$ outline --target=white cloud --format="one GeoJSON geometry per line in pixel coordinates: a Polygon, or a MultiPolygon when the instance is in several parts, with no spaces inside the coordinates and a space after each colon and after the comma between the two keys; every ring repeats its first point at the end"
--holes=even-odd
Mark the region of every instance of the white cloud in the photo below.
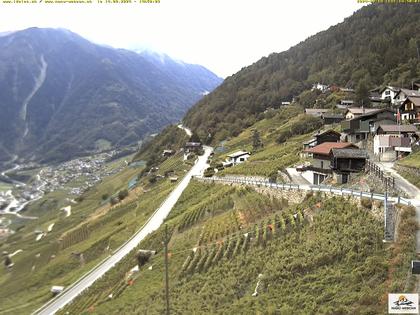
{"type": "Polygon", "coordinates": [[[41,27],[60,27],[67,28],[95,42],[124,48],[145,47],[166,53],[173,57],[192,63],[202,64],[221,76],[227,76],[271,53],[285,50],[308,37],[341,21],[362,6],[355,0],[339,0],[322,0],[281,1],[277,0],[161,0],[161,4],[44,4],[10,5],[2,4],[0,11],[0,32],[36,26],[41,27]]]}

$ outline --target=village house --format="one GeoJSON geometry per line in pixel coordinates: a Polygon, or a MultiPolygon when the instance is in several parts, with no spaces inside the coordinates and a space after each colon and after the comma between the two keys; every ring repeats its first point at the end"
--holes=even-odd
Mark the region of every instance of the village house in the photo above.
{"type": "Polygon", "coordinates": [[[342,100],[338,103],[341,105],[347,108],[348,107],[352,106],[354,105],[354,101],[352,100],[342,100]]]}
{"type": "Polygon", "coordinates": [[[326,125],[340,123],[343,119],[344,121],[344,115],[339,113],[325,113],[321,115],[321,119],[322,118],[324,124],[326,125]]]}
{"type": "Polygon", "coordinates": [[[405,89],[401,89],[396,95],[394,98],[394,104],[397,105],[401,105],[407,98],[408,97],[420,97],[420,91],[414,90],[405,89]]]}
{"type": "Polygon", "coordinates": [[[394,124],[390,125],[379,125],[376,129],[373,146],[374,148],[374,153],[376,158],[381,161],[392,161],[408,154],[412,151],[411,145],[418,140],[417,127],[413,125],[407,125],[394,124]]]}
{"type": "Polygon", "coordinates": [[[348,182],[350,178],[350,173],[356,173],[361,172],[364,170],[368,156],[367,152],[358,148],[351,148],[337,149],[333,148],[331,154],[331,168],[333,172],[333,179],[339,184],[343,184],[348,182]]]}
{"type": "Polygon", "coordinates": [[[230,154],[226,157],[228,157],[226,161],[226,162],[223,163],[223,166],[233,166],[244,162],[247,161],[250,156],[250,153],[245,151],[237,151],[237,152],[230,154]]]}
{"type": "Polygon", "coordinates": [[[415,135],[416,135],[417,131],[417,127],[413,125],[404,125],[394,124],[384,125],[380,124],[376,129],[376,132],[374,132],[378,135],[402,135],[408,137],[415,135]]]}
{"type": "Polygon", "coordinates": [[[315,83],[317,84],[313,84],[312,89],[313,90],[317,89],[321,91],[322,92],[323,92],[327,91],[328,87],[328,85],[326,85],[319,83],[315,83]]]}
{"type": "Polygon", "coordinates": [[[395,98],[396,94],[401,90],[398,88],[390,86],[385,86],[387,87],[382,88],[379,92],[382,100],[388,101],[392,104],[394,104],[395,100],[395,98]]]}
{"type": "Polygon", "coordinates": [[[348,93],[355,93],[355,90],[352,88],[340,88],[340,91],[348,93]]]}
{"type": "Polygon", "coordinates": [[[311,148],[316,146],[325,142],[340,142],[341,134],[331,129],[322,132],[318,131],[317,133],[312,136],[314,137],[305,142],[304,141],[303,148],[304,151],[311,148]]]}
{"type": "Polygon", "coordinates": [[[410,137],[405,136],[401,135],[383,134],[379,134],[374,136],[374,153],[376,158],[380,161],[393,161],[399,158],[408,154],[412,151],[411,147],[412,141],[410,137]]]}
{"type": "Polygon", "coordinates": [[[352,108],[348,108],[345,113],[345,119],[349,120],[362,115],[375,112],[379,110],[375,108],[353,107],[354,108],[352,108]]]}
{"type": "Polygon", "coordinates": [[[398,119],[402,121],[416,122],[420,122],[420,97],[414,97],[408,96],[404,102],[398,107],[398,119]]]}
{"type": "Polygon", "coordinates": [[[309,179],[312,184],[320,184],[329,176],[331,176],[341,183],[347,182],[349,177],[349,172],[359,172],[362,168],[367,157],[367,153],[351,143],[345,142],[325,142],[312,148],[305,150],[305,152],[311,155],[313,160],[310,166],[305,167],[305,178],[309,179]],[[350,151],[341,152],[341,150],[350,150],[350,151]]]}
{"type": "Polygon", "coordinates": [[[162,155],[164,157],[168,157],[174,154],[174,151],[173,150],[169,150],[165,149],[167,150],[163,150],[162,155]]]}
{"type": "Polygon", "coordinates": [[[413,89],[415,89],[420,92],[420,83],[414,83],[413,85],[413,89]]]}
{"type": "Polygon", "coordinates": [[[351,119],[342,121],[341,126],[342,132],[344,136],[344,140],[354,143],[367,139],[369,135],[373,135],[379,125],[395,124],[395,115],[393,111],[389,109],[376,109],[367,113],[357,116],[351,119]]]}
{"type": "Polygon", "coordinates": [[[190,152],[194,152],[196,153],[202,150],[202,144],[199,142],[187,142],[184,147],[184,148],[187,153],[190,152]]]}

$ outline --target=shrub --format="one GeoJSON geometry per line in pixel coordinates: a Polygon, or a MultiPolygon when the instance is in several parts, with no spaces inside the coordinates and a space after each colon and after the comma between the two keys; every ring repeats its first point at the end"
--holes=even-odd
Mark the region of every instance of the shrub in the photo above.
{"type": "Polygon", "coordinates": [[[124,190],[119,191],[118,196],[119,200],[124,200],[128,195],[128,190],[126,189],[122,189],[124,190]]]}
{"type": "Polygon", "coordinates": [[[361,204],[364,208],[369,209],[373,208],[372,207],[372,200],[367,198],[362,198],[361,200],[361,204]]]}
{"type": "Polygon", "coordinates": [[[113,196],[110,200],[111,207],[112,206],[118,204],[119,200],[118,198],[114,197],[113,196]]]}

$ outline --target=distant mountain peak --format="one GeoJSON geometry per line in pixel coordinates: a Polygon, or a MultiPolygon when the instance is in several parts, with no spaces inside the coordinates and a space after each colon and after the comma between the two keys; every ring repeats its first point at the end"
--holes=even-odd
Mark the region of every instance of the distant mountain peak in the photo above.
{"type": "Polygon", "coordinates": [[[9,160],[15,154],[22,158],[40,161],[61,160],[97,150],[98,144],[105,141],[114,146],[119,146],[139,142],[145,135],[157,132],[166,125],[179,120],[190,106],[200,99],[202,91],[213,90],[222,80],[204,67],[177,62],[165,54],[147,53],[136,54],[132,51],[99,45],[93,43],[67,29],[39,28],[33,27],[21,31],[9,32],[0,37],[0,130],[0,162],[9,160]]]}

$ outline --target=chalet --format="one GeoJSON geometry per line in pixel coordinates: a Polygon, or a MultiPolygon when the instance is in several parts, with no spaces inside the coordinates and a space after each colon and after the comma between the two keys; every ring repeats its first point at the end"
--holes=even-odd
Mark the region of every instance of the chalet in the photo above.
{"type": "Polygon", "coordinates": [[[363,171],[365,167],[366,161],[368,159],[368,155],[366,151],[358,148],[347,148],[339,149],[333,148],[331,151],[331,168],[333,172],[333,178],[340,184],[347,183],[349,179],[351,173],[355,173],[363,171]]]}
{"type": "Polygon", "coordinates": [[[398,107],[398,113],[397,118],[401,120],[402,121],[406,121],[419,122],[420,120],[420,97],[414,97],[408,96],[404,102],[398,107]]]}
{"type": "Polygon", "coordinates": [[[345,118],[348,120],[352,119],[359,116],[366,114],[371,113],[378,111],[378,109],[370,108],[358,107],[354,107],[352,108],[348,108],[346,112],[345,113],[345,118]]]}
{"type": "Polygon", "coordinates": [[[389,109],[377,109],[358,116],[352,119],[342,121],[341,124],[342,133],[344,134],[344,140],[354,143],[367,139],[369,135],[374,134],[376,130],[379,125],[395,124],[395,115],[393,111],[389,109]]]}
{"type": "Polygon", "coordinates": [[[381,97],[380,90],[380,88],[376,88],[369,91],[369,99],[371,103],[381,103],[383,101],[381,97]]]}
{"type": "Polygon", "coordinates": [[[350,107],[348,106],[352,106],[354,105],[354,101],[352,100],[341,100],[339,104],[343,106],[350,107]]]}
{"type": "Polygon", "coordinates": [[[356,91],[352,88],[340,88],[340,91],[348,93],[353,93],[356,91]]]}
{"type": "Polygon", "coordinates": [[[310,108],[306,108],[305,110],[305,114],[317,117],[320,117],[323,116],[321,115],[330,111],[330,109],[324,109],[310,108]]]}
{"type": "Polygon", "coordinates": [[[313,173],[311,182],[314,184],[319,184],[323,182],[329,175],[332,175],[333,171],[331,167],[332,155],[332,149],[339,149],[350,148],[357,149],[357,146],[350,143],[344,142],[325,142],[304,151],[312,156],[313,160],[310,166],[305,169],[313,173]]]}
{"type": "Polygon", "coordinates": [[[318,89],[319,90],[322,92],[323,92],[327,91],[328,87],[328,85],[321,84],[319,83],[315,83],[317,84],[313,84],[312,90],[318,89]]]}
{"type": "Polygon", "coordinates": [[[202,144],[199,142],[187,142],[184,147],[186,152],[197,152],[201,150],[202,148],[202,144]]]}
{"type": "Polygon", "coordinates": [[[163,150],[162,155],[163,157],[167,157],[173,155],[174,153],[174,151],[172,150],[163,150]]]}
{"type": "Polygon", "coordinates": [[[394,104],[399,105],[401,105],[407,98],[408,97],[420,97],[420,91],[414,90],[405,89],[401,89],[396,95],[394,98],[394,104]]]}
{"type": "Polygon", "coordinates": [[[420,83],[414,83],[413,85],[413,89],[415,89],[420,92],[420,83]]]}
{"type": "Polygon", "coordinates": [[[304,143],[303,148],[304,151],[308,149],[316,146],[325,142],[340,142],[341,134],[331,129],[322,132],[318,132],[312,136],[314,137],[304,143]]]}
{"type": "Polygon", "coordinates": [[[398,158],[406,155],[411,152],[411,145],[413,141],[411,137],[406,135],[386,134],[377,134],[374,138],[374,153],[378,160],[383,161],[393,161],[398,158]]]}
{"type": "Polygon", "coordinates": [[[321,119],[322,118],[324,124],[329,125],[327,124],[331,124],[340,123],[343,119],[344,121],[344,116],[343,114],[335,113],[325,113],[321,115],[321,119]]]}
{"type": "Polygon", "coordinates": [[[250,156],[250,153],[245,151],[238,151],[229,155],[228,156],[227,163],[231,163],[233,165],[239,164],[244,162],[247,161],[250,156]]]}
{"type": "Polygon", "coordinates": [[[408,136],[415,135],[417,132],[417,127],[413,125],[401,125],[393,124],[391,125],[380,125],[376,128],[376,132],[374,132],[378,135],[399,135],[408,136]]]}
{"type": "Polygon", "coordinates": [[[387,87],[382,88],[379,92],[382,100],[385,100],[391,102],[393,105],[395,101],[394,98],[396,95],[400,90],[400,89],[395,87],[389,86],[385,86],[387,87]]]}

